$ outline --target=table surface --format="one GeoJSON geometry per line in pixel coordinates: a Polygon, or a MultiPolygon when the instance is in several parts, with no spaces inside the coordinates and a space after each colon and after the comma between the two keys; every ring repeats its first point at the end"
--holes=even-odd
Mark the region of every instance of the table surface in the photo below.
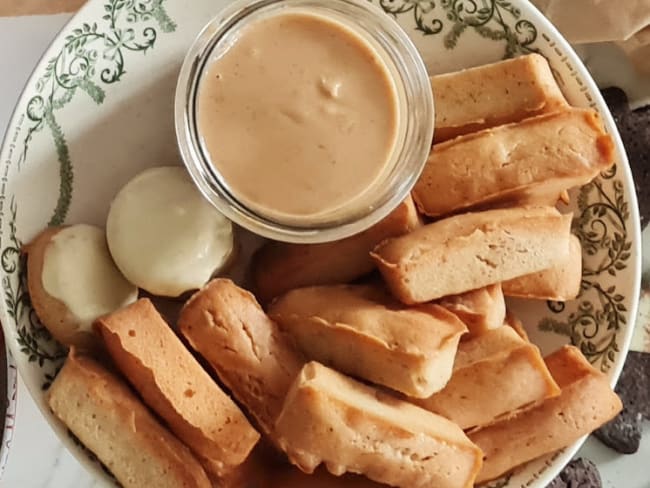
{"type": "MultiPolygon", "coordinates": [[[[13,443],[4,477],[0,482],[1,488],[61,488],[65,487],[84,488],[103,486],[94,480],[61,444],[39,412],[23,383],[19,378],[18,393],[18,406],[13,443]]],[[[43,51],[70,16],[63,15],[8,18],[0,18],[0,117],[0,135],[4,134],[5,129],[22,88],[43,51]]],[[[650,460],[650,423],[646,423],[641,449],[634,455],[618,455],[594,439],[589,439],[579,454],[596,462],[599,467],[604,486],[610,488],[650,488],[650,468],[646,465],[650,460]]],[[[611,73],[598,58],[597,51],[590,51],[586,54],[594,58],[593,69],[611,73]]],[[[640,88],[650,94],[650,83],[640,88]]],[[[644,261],[644,269],[650,269],[650,262],[644,261]]],[[[644,242],[650,242],[650,230],[647,237],[644,242]]],[[[650,253],[643,253],[649,258],[650,253]]]]}

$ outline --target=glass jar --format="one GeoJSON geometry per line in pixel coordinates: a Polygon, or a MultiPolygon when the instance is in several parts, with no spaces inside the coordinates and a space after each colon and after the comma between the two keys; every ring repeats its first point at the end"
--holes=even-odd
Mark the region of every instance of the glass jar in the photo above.
{"type": "Polygon", "coordinates": [[[387,216],[409,193],[419,176],[430,153],[434,128],[434,107],[430,83],[424,63],[412,42],[395,20],[367,0],[238,0],[228,6],[202,30],[188,52],[180,72],[175,99],[175,123],[179,148],[186,167],[198,188],[207,200],[235,223],[257,234],[280,241],[303,243],[315,243],[341,239],[365,230],[387,216]],[[358,36],[370,46],[383,62],[396,88],[398,128],[396,141],[387,161],[386,168],[368,192],[329,214],[325,213],[317,218],[281,218],[268,216],[239,199],[212,163],[202,141],[197,122],[198,98],[200,84],[213,59],[235,42],[242,29],[259,19],[271,15],[294,12],[313,14],[337,22],[358,36]]]}

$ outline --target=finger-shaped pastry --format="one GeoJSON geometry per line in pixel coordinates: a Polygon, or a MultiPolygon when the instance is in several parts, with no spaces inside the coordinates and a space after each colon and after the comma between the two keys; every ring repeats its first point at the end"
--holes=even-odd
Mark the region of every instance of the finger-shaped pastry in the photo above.
{"type": "Polygon", "coordinates": [[[213,367],[220,379],[229,389],[235,398],[243,405],[267,434],[273,433],[273,426],[291,384],[303,365],[303,359],[294,349],[275,323],[263,311],[252,294],[236,286],[231,280],[215,279],[190,298],[182,310],[178,322],[182,334],[193,348],[213,367]]]}
{"type": "Polygon", "coordinates": [[[613,418],[622,408],[621,401],[611,388],[607,377],[591,366],[578,349],[572,346],[566,346],[544,359],[551,374],[561,389],[561,395],[546,400],[531,409],[524,410],[513,416],[504,419],[468,435],[484,451],[484,464],[476,482],[481,482],[493,479],[526,462],[569,445],[613,418]]]}
{"type": "Polygon", "coordinates": [[[291,289],[307,286],[317,285],[340,284],[352,281],[372,271],[375,266],[369,254],[375,246],[385,239],[406,234],[420,225],[420,220],[410,196],[384,219],[365,231],[342,240],[318,244],[295,244],[275,242],[266,243],[255,255],[252,269],[255,293],[263,304],[291,289]]]}
{"type": "Polygon", "coordinates": [[[102,336],[109,352],[117,366],[140,394],[149,407],[160,415],[176,435],[191,448],[209,472],[219,477],[226,476],[243,463],[259,439],[259,435],[251,425],[239,408],[202,368],[159,314],[148,299],[141,299],[129,306],[100,319],[94,324],[102,336]]]}
{"type": "Polygon", "coordinates": [[[307,473],[311,473],[322,462],[332,474],[338,475],[349,472],[362,474],[377,482],[412,488],[470,488],[481,465],[482,453],[467,437],[460,428],[449,420],[362,384],[316,362],[310,362],[304,366],[287,396],[285,404],[276,426],[279,444],[287,454],[291,462],[307,473]]]}
{"type": "Polygon", "coordinates": [[[537,347],[521,338],[512,327],[499,327],[460,344],[455,360],[453,373],[445,388],[427,399],[412,401],[421,407],[448,418],[465,430],[479,426],[483,426],[508,413],[531,404],[559,394],[560,390],[550,374],[537,347]]]}
{"type": "Polygon", "coordinates": [[[372,255],[392,293],[401,301],[408,304],[421,303],[449,295],[458,294],[548,268],[565,259],[569,251],[571,215],[563,215],[551,207],[522,207],[464,214],[448,218],[422,227],[404,236],[387,240],[375,248],[372,255]]]}
{"type": "Polygon", "coordinates": [[[548,269],[502,282],[503,293],[508,296],[546,300],[565,301],[575,299],[579,293],[582,277],[582,249],[580,240],[574,234],[570,238],[569,252],[565,259],[548,269]]]}
{"type": "Polygon", "coordinates": [[[528,117],[559,110],[568,106],[553,76],[548,63],[541,55],[533,53],[528,55],[450,73],[435,75],[430,78],[435,104],[435,124],[434,141],[438,143],[468,133],[495,126],[518,121],[528,117]]]}
{"type": "Polygon", "coordinates": [[[418,181],[413,189],[413,197],[419,210],[424,214],[435,217],[496,203],[510,202],[517,203],[523,194],[551,192],[559,196],[563,190],[585,184],[614,163],[613,143],[611,137],[605,133],[600,119],[594,110],[572,108],[564,111],[534,117],[515,124],[506,125],[467,135],[434,146],[428,161],[418,181]]]}
{"type": "Polygon", "coordinates": [[[504,295],[500,284],[493,284],[485,287],[470,291],[457,295],[453,295],[442,298],[437,303],[457,316],[468,328],[469,333],[462,337],[465,340],[488,331],[502,326],[505,320],[506,310],[504,295]]]}
{"type": "Polygon", "coordinates": [[[451,375],[459,338],[468,329],[457,317],[438,305],[426,304],[409,308],[398,302],[382,286],[368,285],[336,285],[330,286],[300,288],[291,291],[274,302],[269,309],[270,317],[294,339],[307,358],[321,362],[342,372],[386,386],[410,396],[424,398],[443,388],[451,375]]]}
{"type": "Polygon", "coordinates": [[[121,380],[91,359],[76,355],[72,349],[67,360],[48,391],[46,399],[53,412],[88,449],[92,451],[125,488],[155,487],[160,488],[210,488],[211,484],[204,470],[185,445],[165,429],[121,380]]]}
{"type": "Polygon", "coordinates": [[[100,347],[100,341],[92,329],[91,324],[97,317],[111,312],[135,301],[138,295],[137,287],[128,282],[113,262],[107,246],[105,233],[102,229],[89,225],[79,224],[66,227],[50,227],[43,231],[26,247],[28,286],[31,301],[38,317],[56,340],[67,346],[74,345],[78,350],[95,351],[100,347]]]}

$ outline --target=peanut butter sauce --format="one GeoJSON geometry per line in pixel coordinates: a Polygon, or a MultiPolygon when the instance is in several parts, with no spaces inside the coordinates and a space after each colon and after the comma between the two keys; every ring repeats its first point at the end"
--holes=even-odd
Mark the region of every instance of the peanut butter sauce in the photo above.
{"type": "Polygon", "coordinates": [[[242,29],[234,43],[208,66],[199,86],[197,123],[204,149],[234,196],[250,208],[272,219],[313,218],[336,211],[368,191],[389,166],[398,131],[398,108],[396,88],[386,66],[372,46],[346,26],[322,16],[306,13],[293,12],[274,15],[257,20],[242,29]]]}

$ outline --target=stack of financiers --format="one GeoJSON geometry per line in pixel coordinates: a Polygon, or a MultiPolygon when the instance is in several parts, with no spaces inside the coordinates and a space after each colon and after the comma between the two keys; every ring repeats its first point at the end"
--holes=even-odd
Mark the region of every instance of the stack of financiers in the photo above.
{"type": "MultiPolygon", "coordinates": [[[[385,219],[364,232],[340,241],[314,245],[267,242],[250,261],[248,291],[225,278],[214,278],[185,301],[177,321],[170,326],[148,298],[141,298],[93,321],[93,348],[72,342],[68,358],[46,395],[51,409],[126,487],[184,487],[309,486],[375,486],[463,488],[496,478],[533,459],[569,445],[616,415],[622,407],[607,378],[589,364],[578,349],[568,345],[544,357],[528,338],[522,324],[507,310],[505,297],[563,301],[575,298],[580,290],[582,256],[579,239],[571,234],[571,216],[556,209],[568,199],[568,190],[588,182],[613,164],[613,145],[595,112],[568,106],[543,57],[533,55],[430,78],[436,102],[436,135],[430,158],[411,195],[385,219]],[[287,461],[297,468],[273,482],[271,465],[287,461]]],[[[31,293],[39,279],[37,253],[28,247],[31,293]]]]}

